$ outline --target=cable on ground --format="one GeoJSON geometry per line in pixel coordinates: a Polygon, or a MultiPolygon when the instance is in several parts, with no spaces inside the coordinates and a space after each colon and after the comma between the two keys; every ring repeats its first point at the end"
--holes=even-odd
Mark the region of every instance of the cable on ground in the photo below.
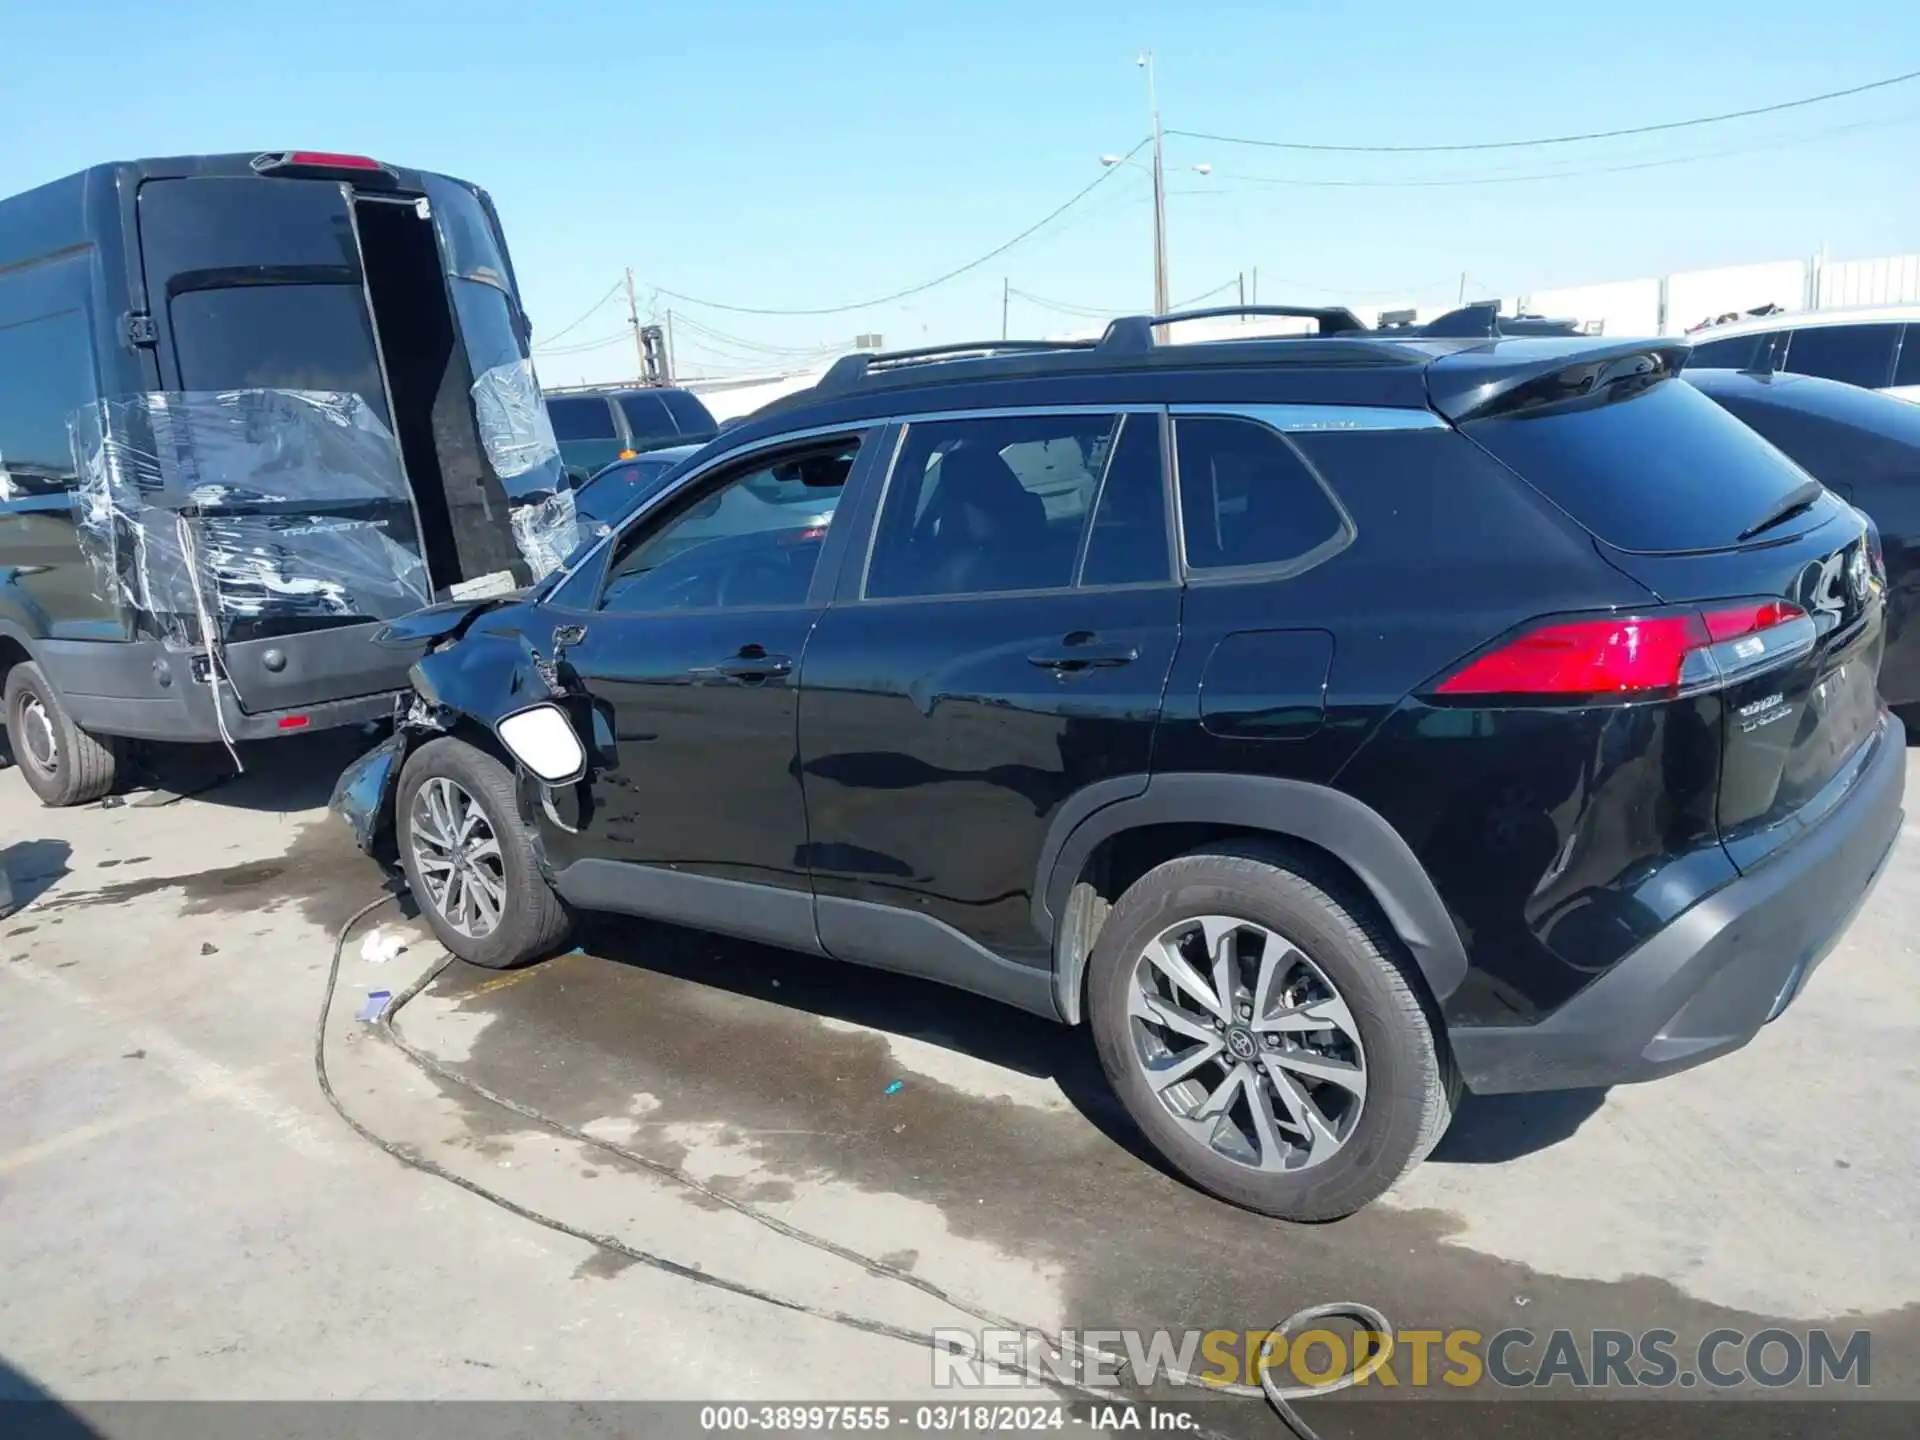
{"type": "MultiPolygon", "coordinates": [[[[1339,1302],[1302,1309],[1270,1328],[1255,1352],[1260,1385],[1217,1384],[1180,1371],[1167,1374],[1171,1383],[1238,1397],[1265,1398],[1298,1440],[1320,1440],[1291,1402],[1331,1394],[1371,1377],[1386,1364],[1394,1349],[1391,1326],[1379,1309],[1357,1303],[1339,1302]],[[1313,1321],[1352,1319],[1380,1337],[1384,1346],[1351,1374],[1325,1386],[1281,1386],[1265,1363],[1275,1343],[1313,1321]]],[[[381,1137],[350,1113],[333,1088],[326,1064],[326,1032],[348,935],[367,915],[398,898],[395,890],[371,901],[349,916],[336,932],[314,1034],[313,1063],[318,1086],[330,1106],[356,1135],[411,1169],[441,1179],[521,1219],[676,1277],[862,1333],[896,1339],[928,1351],[940,1348],[937,1336],[883,1320],[820,1306],[678,1262],[530,1208],[454,1172],[410,1148],[381,1137]]],[[[716,1189],[685,1172],[618,1143],[589,1134],[465,1077],[406,1041],[393,1023],[399,1012],[455,962],[451,955],[395,995],[375,1022],[376,1029],[418,1068],[571,1140],[605,1152],[691,1190],[788,1239],[856,1265],[877,1278],[907,1285],[988,1327],[1026,1333],[1034,1328],[954,1296],[931,1281],[787,1222],[766,1211],[716,1189]]],[[[1025,1364],[994,1361],[998,1370],[1080,1398],[1110,1403],[1112,1392],[1079,1384],[1025,1364]]],[[[1126,1358],[1064,1342],[1081,1355],[1096,1354],[1107,1365],[1125,1367],[1126,1358]]],[[[1228,1440],[1218,1432],[1203,1428],[1187,1432],[1211,1440],[1228,1440]]]]}

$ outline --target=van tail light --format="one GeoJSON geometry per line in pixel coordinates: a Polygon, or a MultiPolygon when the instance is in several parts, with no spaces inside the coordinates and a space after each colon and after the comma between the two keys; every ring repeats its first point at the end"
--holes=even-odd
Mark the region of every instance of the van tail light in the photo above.
{"type": "Polygon", "coordinates": [[[1670,698],[1707,690],[1808,653],[1817,638],[1812,620],[1797,606],[1780,599],[1720,603],[1705,611],[1558,621],[1537,625],[1467,663],[1435,687],[1441,696],[1503,696],[1523,699],[1670,698]]]}

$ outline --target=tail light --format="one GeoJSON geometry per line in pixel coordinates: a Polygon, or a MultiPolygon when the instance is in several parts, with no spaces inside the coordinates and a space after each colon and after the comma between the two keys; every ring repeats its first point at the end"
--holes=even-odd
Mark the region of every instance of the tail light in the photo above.
{"type": "Polygon", "coordinates": [[[1564,700],[1587,698],[1655,699],[1676,697],[1709,689],[1808,653],[1816,639],[1815,625],[1801,608],[1780,599],[1727,603],[1705,611],[1557,621],[1536,625],[1467,663],[1435,687],[1442,696],[1494,696],[1564,700]]]}

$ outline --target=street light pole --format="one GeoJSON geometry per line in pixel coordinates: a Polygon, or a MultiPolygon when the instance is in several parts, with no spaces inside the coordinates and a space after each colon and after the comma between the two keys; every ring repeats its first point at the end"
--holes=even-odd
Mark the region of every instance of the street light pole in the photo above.
{"type": "Polygon", "coordinates": [[[1170,307],[1169,300],[1163,148],[1163,133],[1155,83],[1154,58],[1151,50],[1141,53],[1137,63],[1145,70],[1152,127],[1153,151],[1151,168],[1154,212],[1154,314],[1166,314],[1170,307]]]}

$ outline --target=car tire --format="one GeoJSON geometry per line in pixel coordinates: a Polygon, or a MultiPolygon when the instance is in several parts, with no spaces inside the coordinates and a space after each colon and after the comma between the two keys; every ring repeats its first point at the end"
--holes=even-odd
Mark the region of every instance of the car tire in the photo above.
{"type": "Polygon", "coordinates": [[[65,808],[100,799],[112,790],[118,770],[119,744],[115,739],[96,737],[81,729],[72,719],[56,691],[37,664],[25,660],[8,670],[4,690],[4,708],[9,746],[25,781],[46,807],[65,808]]]}
{"type": "Polygon", "coordinates": [[[1449,1123],[1461,1089],[1438,1024],[1404,947],[1366,896],[1337,868],[1316,855],[1278,845],[1200,850],[1154,867],[1119,898],[1097,938],[1088,968],[1088,1011],[1103,1069],[1132,1119],[1166,1162],[1201,1188],[1244,1208],[1281,1219],[1320,1222],[1348,1216],[1377,1198],[1430,1153],[1449,1123]],[[1167,940],[1182,954],[1219,955],[1213,936],[1234,926],[1232,974],[1255,973],[1218,1035],[1219,1057],[1169,1087],[1165,1079],[1209,1043],[1202,1037],[1182,1041],[1193,1048],[1156,1053],[1168,1031],[1158,1021],[1178,1004],[1178,1024],[1189,1028],[1196,1013],[1210,1030],[1218,1010],[1183,992],[1171,1003],[1164,992],[1136,998],[1136,984],[1165,987],[1166,974],[1146,960],[1146,950],[1167,940]],[[1267,936],[1281,941],[1274,989],[1292,975],[1294,999],[1236,1024],[1266,972],[1267,936]],[[1244,1066],[1245,1086],[1263,1086],[1268,1117],[1285,1117],[1284,1129],[1255,1121],[1253,1090],[1233,1088],[1228,1063],[1244,1066]],[[1318,1118],[1334,1147],[1310,1164],[1318,1118]],[[1266,1014],[1311,1030],[1261,1030],[1266,1014]],[[1337,1066],[1342,1080],[1308,1079],[1297,1069],[1328,1074],[1337,1066]],[[1328,1105],[1339,1107],[1340,1135],[1325,1120],[1328,1105]]]}
{"type": "Polygon", "coordinates": [[[571,931],[571,915],[540,873],[530,831],[519,816],[513,773],[492,755],[455,737],[440,737],[419,748],[405,761],[396,791],[395,827],[401,864],[415,900],[440,942],[459,959],[490,969],[511,969],[552,953],[571,931]],[[461,798],[479,812],[483,824],[495,851],[486,855],[484,841],[466,856],[462,878],[457,882],[436,862],[446,851],[435,819],[461,798]],[[456,882],[464,894],[471,885],[487,892],[463,909],[456,896],[456,882]],[[498,914],[484,930],[479,923],[489,902],[498,914]]]}

